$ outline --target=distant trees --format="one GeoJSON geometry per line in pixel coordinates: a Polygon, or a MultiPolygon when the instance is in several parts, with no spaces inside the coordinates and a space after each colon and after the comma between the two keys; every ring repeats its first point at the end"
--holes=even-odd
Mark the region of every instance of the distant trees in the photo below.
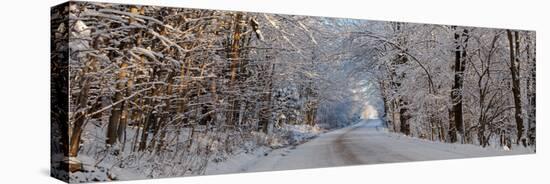
{"type": "Polygon", "coordinates": [[[381,96],[384,100],[385,118],[391,130],[413,136],[435,140],[476,144],[487,146],[494,144],[511,147],[511,143],[527,145],[535,140],[524,139],[526,125],[535,127],[535,94],[533,87],[535,62],[533,58],[534,48],[532,48],[533,41],[527,38],[533,36],[533,32],[451,26],[410,24],[406,23],[377,22],[366,28],[358,22],[351,32],[356,41],[353,47],[357,50],[351,57],[364,63],[363,71],[373,73],[381,96]],[[408,118],[396,118],[396,113],[408,115],[408,118]],[[403,34],[394,34],[397,24],[403,34]],[[520,63],[525,63],[528,69],[519,68],[520,63]],[[405,103],[404,99],[413,99],[405,103]],[[525,35],[523,40],[519,35],[525,35]],[[525,117],[531,118],[526,122],[525,117]]]}

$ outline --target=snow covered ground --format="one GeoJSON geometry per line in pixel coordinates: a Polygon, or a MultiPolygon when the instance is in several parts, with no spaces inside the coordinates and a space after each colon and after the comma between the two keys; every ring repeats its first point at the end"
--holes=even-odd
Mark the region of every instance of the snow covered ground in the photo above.
{"type": "Polygon", "coordinates": [[[82,164],[82,170],[70,174],[70,182],[81,182],[127,180],[181,176],[200,175],[204,174],[207,166],[222,162],[230,166],[233,160],[246,160],[249,156],[303,143],[324,132],[319,126],[297,125],[281,125],[270,135],[255,131],[248,134],[236,135],[230,133],[213,131],[195,137],[194,143],[189,148],[190,129],[186,128],[178,135],[167,134],[167,140],[171,140],[165,150],[151,153],[143,151],[133,153],[135,139],[141,140],[136,134],[140,129],[136,127],[128,127],[126,132],[129,139],[123,149],[121,144],[116,144],[111,148],[106,148],[104,144],[105,140],[100,136],[106,131],[104,127],[93,122],[86,126],[86,131],[82,139],[84,143],[77,158],[71,158],[82,164]],[[232,141],[222,142],[226,139],[230,139],[232,141]]]}
{"type": "MultiPolygon", "coordinates": [[[[211,154],[203,154],[199,152],[168,152],[161,154],[148,154],[141,152],[130,154],[131,145],[127,145],[125,150],[117,156],[100,154],[92,154],[102,149],[95,144],[87,144],[77,158],[79,162],[83,163],[83,170],[71,174],[71,181],[76,182],[105,181],[156,178],[179,176],[265,171],[299,169],[367,164],[433,160],[522,154],[533,153],[529,148],[516,147],[510,151],[499,148],[484,148],[475,145],[451,144],[431,141],[405,136],[401,134],[388,132],[383,126],[383,121],[376,119],[369,119],[347,127],[327,132],[316,126],[298,125],[283,125],[270,135],[259,132],[253,132],[249,138],[233,140],[240,143],[229,147],[221,146],[219,142],[210,140],[215,135],[200,137],[197,145],[210,144],[211,154]],[[171,159],[159,159],[165,157],[171,159]],[[232,151],[224,150],[228,148],[232,151]]],[[[89,142],[103,142],[103,140],[96,140],[92,134],[86,134],[83,139],[89,142]]],[[[96,126],[89,126],[97,133],[103,132],[103,128],[96,126]]],[[[128,137],[133,137],[135,131],[130,126],[128,137]]],[[[184,133],[180,135],[180,140],[184,140],[188,135],[184,133]]],[[[200,150],[199,146],[191,150],[200,150]]]]}
{"type": "Polygon", "coordinates": [[[348,127],[325,133],[306,143],[274,150],[267,148],[258,149],[251,153],[237,155],[223,162],[217,163],[211,163],[207,166],[206,174],[218,174],[242,172],[268,171],[279,170],[298,169],[366,164],[435,160],[480,157],[523,154],[534,153],[530,149],[517,147],[509,151],[497,148],[484,148],[474,145],[440,143],[409,137],[399,134],[387,132],[382,126],[382,121],[377,119],[369,119],[348,127]]]}
{"type": "Polygon", "coordinates": [[[313,127],[305,125],[284,125],[283,130],[287,136],[284,143],[280,143],[268,145],[260,146],[253,149],[243,149],[238,153],[231,155],[228,159],[221,162],[209,162],[206,168],[205,174],[219,174],[240,172],[247,171],[249,166],[257,165],[264,161],[263,158],[271,154],[275,154],[293,149],[302,144],[321,135],[325,131],[316,126],[313,127]]]}

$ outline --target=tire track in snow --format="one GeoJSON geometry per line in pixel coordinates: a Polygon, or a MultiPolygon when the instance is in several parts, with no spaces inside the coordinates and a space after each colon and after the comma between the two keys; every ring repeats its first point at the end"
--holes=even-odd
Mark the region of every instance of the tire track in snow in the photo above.
{"type": "Polygon", "coordinates": [[[349,135],[350,133],[359,128],[360,128],[360,126],[356,126],[349,130],[348,130],[337,138],[333,143],[334,149],[335,147],[336,152],[339,156],[339,158],[343,160],[345,165],[354,165],[361,164],[365,163],[358,156],[353,153],[352,149],[351,149],[346,145],[346,141],[345,137],[349,135]]]}

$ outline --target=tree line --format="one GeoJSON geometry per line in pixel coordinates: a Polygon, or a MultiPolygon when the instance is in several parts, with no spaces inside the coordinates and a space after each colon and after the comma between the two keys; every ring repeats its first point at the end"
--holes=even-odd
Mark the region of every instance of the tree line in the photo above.
{"type": "Polygon", "coordinates": [[[477,144],[484,147],[491,145],[512,147],[512,145],[535,147],[536,123],[536,81],[535,32],[531,31],[505,29],[419,24],[395,22],[374,22],[368,27],[358,24],[358,30],[352,33],[351,43],[356,50],[351,56],[356,61],[364,64],[360,71],[371,70],[380,90],[387,124],[390,129],[404,134],[443,142],[477,144]],[[366,57],[371,61],[364,63],[366,57]]]}
{"type": "MultiPolygon", "coordinates": [[[[340,116],[340,110],[329,107],[349,97],[349,91],[338,88],[348,84],[334,82],[344,80],[344,74],[337,79],[331,76],[342,71],[333,70],[339,64],[332,61],[339,45],[337,37],[330,35],[336,28],[334,20],[297,16],[193,9],[80,2],[71,2],[68,6],[52,10],[52,39],[52,50],[68,53],[68,90],[69,100],[67,129],[69,133],[66,142],[55,143],[54,147],[76,162],[83,154],[100,161],[116,156],[120,166],[136,164],[135,158],[146,158],[152,167],[175,163],[173,159],[181,160],[176,168],[161,170],[149,169],[151,177],[202,173],[212,157],[218,154],[233,153],[247,141],[254,140],[256,144],[273,145],[269,142],[289,139],[284,125],[304,125],[312,128],[322,123],[329,127],[339,127],[350,123],[349,116],[340,116]],[[59,21],[55,17],[67,14],[69,20],[59,21]],[[319,109],[324,109],[322,116],[317,113],[319,109]]],[[[81,165],[75,164],[73,171],[81,170],[81,165]]],[[[345,110],[358,111],[358,107],[345,110]]]]}

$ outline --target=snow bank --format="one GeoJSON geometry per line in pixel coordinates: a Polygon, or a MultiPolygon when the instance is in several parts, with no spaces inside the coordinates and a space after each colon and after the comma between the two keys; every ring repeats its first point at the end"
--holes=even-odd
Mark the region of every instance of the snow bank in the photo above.
{"type": "Polygon", "coordinates": [[[268,135],[262,132],[252,132],[253,138],[244,142],[243,146],[238,148],[238,151],[230,155],[225,155],[224,159],[213,158],[208,164],[204,173],[211,174],[233,173],[241,171],[250,166],[255,165],[259,158],[267,156],[276,150],[288,149],[290,146],[294,147],[307,141],[317,136],[325,131],[317,126],[301,125],[283,125],[270,135],[268,135]]]}
{"type": "MultiPolygon", "coordinates": [[[[135,139],[140,140],[140,136],[135,132],[141,132],[141,128],[133,126],[127,127],[126,134],[127,139],[125,145],[118,143],[112,146],[105,146],[105,137],[99,135],[104,135],[107,127],[98,121],[92,121],[87,124],[83,135],[81,147],[78,157],[74,160],[82,163],[82,169],[76,172],[71,173],[70,178],[71,182],[88,182],[156,178],[193,175],[203,175],[208,168],[214,167],[219,168],[230,167],[238,163],[244,163],[252,157],[261,156],[273,150],[303,143],[323,132],[318,126],[298,125],[281,125],[269,135],[259,131],[239,131],[207,130],[203,125],[195,127],[195,134],[191,140],[191,128],[181,128],[180,134],[166,134],[166,148],[162,150],[133,151],[136,145],[135,139]]],[[[151,141],[151,135],[148,140],[151,141]]]]}

